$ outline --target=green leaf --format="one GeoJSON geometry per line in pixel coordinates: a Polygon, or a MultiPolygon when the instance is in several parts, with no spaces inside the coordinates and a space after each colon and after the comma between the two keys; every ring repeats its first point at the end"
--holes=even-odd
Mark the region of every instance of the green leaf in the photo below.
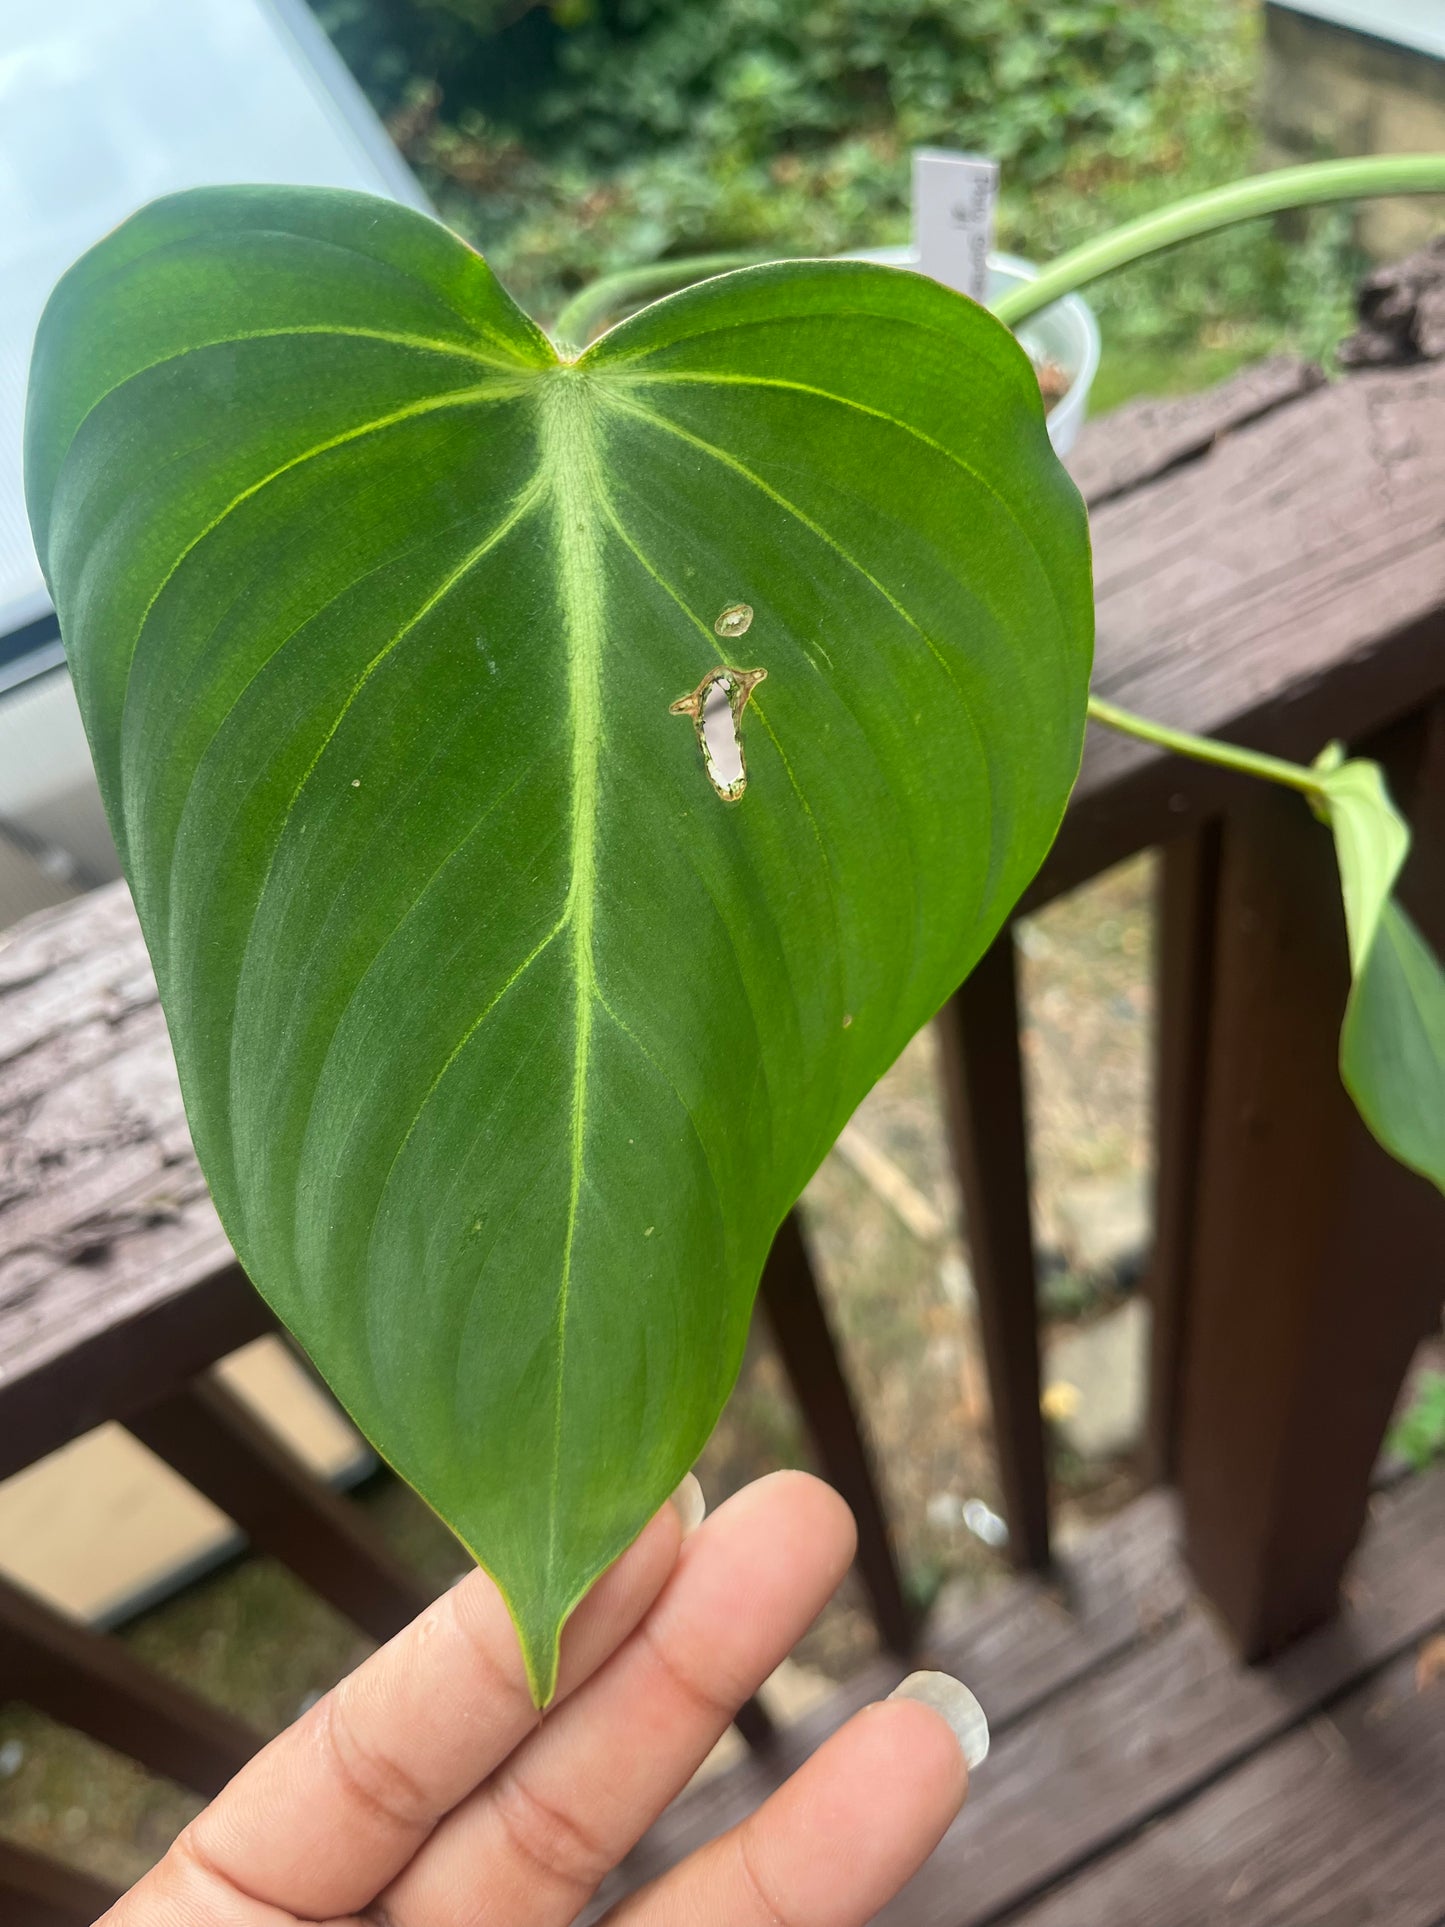
{"type": "Polygon", "coordinates": [[[1392,1426],[1386,1441],[1387,1449],[1402,1458],[1416,1471],[1424,1471],[1436,1458],[1445,1457],[1445,1373],[1425,1369],[1416,1377],[1409,1404],[1392,1426]]]}
{"type": "Polygon", "coordinates": [[[1333,829],[1345,908],[1353,980],[1340,1041],[1340,1074],[1370,1131],[1392,1155],[1445,1190],[1445,974],[1410,918],[1390,895],[1409,848],[1410,830],[1390,800],[1379,765],[1362,759],[1344,761],[1338,746],[1331,746],[1314,765],[1322,780],[1323,808],[1333,829]]]}
{"type": "Polygon", "coordinates": [[[225,188],[156,203],[103,242],[62,281],[39,329],[27,436],[28,496],[107,804],[155,963],[198,1152],[241,1260],[373,1441],[494,1573],[517,1621],[538,1701],[551,1694],[561,1621],[695,1459],[734,1379],[769,1238],[861,1096],[976,960],[1051,843],[1080,755],[1093,621],[1084,512],[1048,445],[1035,375],[1003,326],[926,279],[861,264],[808,263],[743,271],[659,302],[566,364],[466,246],[420,215],[368,198],[311,190],[225,188]]]}

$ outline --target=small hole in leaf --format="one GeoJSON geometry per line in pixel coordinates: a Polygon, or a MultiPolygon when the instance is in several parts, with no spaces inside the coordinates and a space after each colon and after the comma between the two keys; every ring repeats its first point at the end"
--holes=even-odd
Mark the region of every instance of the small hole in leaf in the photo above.
{"type": "Polygon", "coordinates": [[[766,669],[740,670],[723,665],[709,671],[694,691],[670,704],[670,712],[692,717],[707,776],[722,800],[738,801],[746,788],[747,774],[741,734],[741,715],[754,687],[766,677],[766,669]]]}
{"type": "Polygon", "coordinates": [[[717,617],[713,626],[716,634],[723,638],[734,639],[746,633],[752,624],[754,612],[750,605],[742,602],[729,606],[717,617]]]}

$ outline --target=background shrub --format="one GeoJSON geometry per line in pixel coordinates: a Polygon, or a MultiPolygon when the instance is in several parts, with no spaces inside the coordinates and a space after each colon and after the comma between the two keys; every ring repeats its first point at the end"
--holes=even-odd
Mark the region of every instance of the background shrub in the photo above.
{"type": "MultiPolygon", "coordinates": [[[[1253,112],[1260,20],[1248,0],[823,0],[315,0],[317,10],[449,220],[483,248],[519,299],[545,319],[571,290],[611,268],[678,254],[747,247],[816,254],[907,238],[910,148],[926,142],[990,152],[1004,164],[1000,245],[1041,257],[1163,200],[1249,171],[1259,164],[1253,112]]],[[[1110,348],[1101,395],[1189,385],[1277,344],[1322,354],[1343,328],[1355,262],[1345,214],[1325,210],[1284,239],[1259,224],[1118,276],[1095,295],[1110,348]]]]}

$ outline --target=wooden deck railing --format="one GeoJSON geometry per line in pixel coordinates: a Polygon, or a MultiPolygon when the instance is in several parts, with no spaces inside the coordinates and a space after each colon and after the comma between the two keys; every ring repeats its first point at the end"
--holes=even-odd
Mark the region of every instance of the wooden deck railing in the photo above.
{"type": "MultiPolygon", "coordinates": [[[[1337,1083],[1336,1042],[1346,985],[1343,927],[1328,840],[1296,800],[1123,738],[1092,734],[1063,829],[1020,914],[1147,847],[1160,850],[1150,1448],[1153,1471],[1179,1486],[1191,1565],[1248,1657],[1264,1654],[1330,1611],[1363,1517],[1370,1471],[1410,1352],[1440,1308],[1445,1203],[1370,1141],[1337,1083]]],[[[1093,514],[1099,625],[1096,685],[1104,695],[1163,722],[1305,759],[1335,735],[1383,757],[1419,833],[1404,892],[1425,934],[1445,950],[1445,365],[1361,374],[1329,389],[1303,364],[1276,361],[1195,399],[1127,410],[1088,429],[1075,469],[1093,514]]],[[[120,1420],[345,1613],[380,1636],[405,1620],[423,1598],[352,1507],[316,1485],[204,1371],[272,1323],[232,1257],[191,1154],[154,989],[129,903],[118,887],[36,919],[0,958],[0,1478],[106,1420],[120,1420]]],[[[955,1165],[964,1205],[1012,1556],[1040,1570],[1050,1562],[1047,1450],[1040,1416],[1037,1301],[1014,937],[1006,929],[937,1020],[955,1165]]],[[[36,1602],[0,1591],[0,1694],[27,1698],[206,1792],[252,1744],[252,1734],[36,1602]]],[[[761,1297],[826,1471],[859,1520],[859,1564],[884,1643],[905,1654],[918,1634],[861,1422],[795,1215],[775,1243],[761,1297]]],[[[95,1885],[9,1848],[0,1853],[0,1902],[18,1922],[77,1923],[97,1910],[95,1885]]],[[[739,1719],[755,1747],[770,1741],[759,1707],[739,1719]]]]}
{"type": "MultiPolygon", "coordinates": [[[[1027,912],[1141,849],[1159,849],[1149,1447],[1150,1470],[1180,1487],[1190,1564],[1247,1657],[1259,1657],[1330,1614],[1364,1515],[1370,1473],[1413,1348],[1438,1316],[1445,1277],[1445,1200],[1388,1159],[1367,1135],[1338,1082],[1337,1041],[1348,981],[1343,921],[1329,840],[1295,798],[1120,737],[1093,731],[1062,833],[1020,909],[1027,912]]],[[[1445,950],[1445,365],[1370,373],[1327,388],[1307,365],[1276,360],[1198,398],[1130,408],[1088,430],[1075,471],[1092,510],[1098,605],[1097,689],[1114,701],[1172,725],[1306,760],[1334,737],[1382,759],[1417,832],[1403,895],[1427,937],[1445,950]]],[[[943,1077],[987,1367],[1000,1481],[1014,1562],[1038,1570],[1050,1563],[1047,1449],[1040,1412],[1037,1288],[1013,929],[1004,932],[938,1018],[943,1077]]],[[[887,1641],[905,1647],[910,1622],[859,1436],[841,1424],[832,1351],[821,1342],[784,1352],[827,1470],[867,1520],[859,1561],[887,1641]]],[[[793,1229],[765,1279],[764,1301],[777,1329],[826,1331],[793,1229]]]]}

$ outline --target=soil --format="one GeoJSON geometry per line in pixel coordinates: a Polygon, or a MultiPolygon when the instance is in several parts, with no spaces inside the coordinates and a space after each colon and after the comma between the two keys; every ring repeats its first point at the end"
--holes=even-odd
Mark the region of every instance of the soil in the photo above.
{"type": "Polygon", "coordinates": [[[1044,401],[1045,413],[1049,413],[1067,392],[1072,378],[1061,365],[1049,360],[1031,357],[1044,401]]]}

